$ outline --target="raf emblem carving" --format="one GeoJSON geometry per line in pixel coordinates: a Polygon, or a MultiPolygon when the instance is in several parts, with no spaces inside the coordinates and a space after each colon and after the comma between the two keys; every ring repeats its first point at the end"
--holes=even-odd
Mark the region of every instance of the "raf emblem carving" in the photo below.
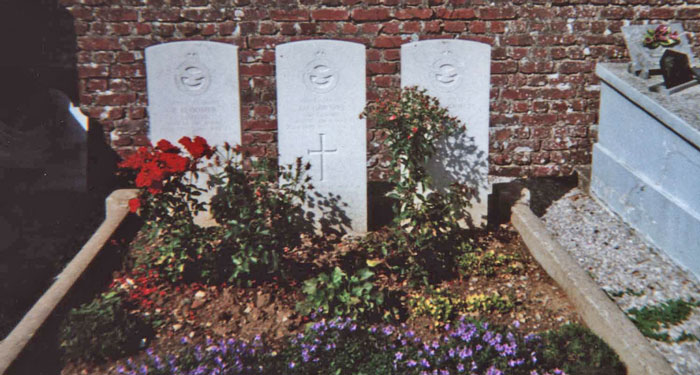
{"type": "Polygon", "coordinates": [[[177,67],[175,75],[176,85],[180,90],[188,94],[195,95],[201,94],[207,91],[211,80],[209,72],[207,68],[199,59],[196,53],[192,52],[187,54],[186,60],[177,67]]]}
{"type": "Polygon", "coordinates": [[[443,56],[435,61],[432,65],[429,73],[431,80],[435,82],[436,87],[444,91],[450,91],[458,87],[460,79],[459,68],[459,63],[451,56],[452,52],[450,50],[443,52],[443,56]]]}
{"type": "Polygon", "coordinates": [[[334,68],[330,61],[324,58],[325,52],[323,51],[317,51],[314,59],[305,67],[303,80],[306,86],[313,91],[320,93],[325,93],[334,89],[337,84],[339,76],[337,69],[334,68]]]}

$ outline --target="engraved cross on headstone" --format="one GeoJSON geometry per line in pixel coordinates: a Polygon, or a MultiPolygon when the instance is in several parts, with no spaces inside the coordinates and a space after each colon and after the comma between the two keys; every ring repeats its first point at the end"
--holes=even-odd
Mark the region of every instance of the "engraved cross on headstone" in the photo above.
{"type": "Polygon", "coordinates": [[[337,149],[324,149],[324,133],[319,133],[320,143],[320,149],[314,150],[309,149],[308,152],[309,155],[320,155],[320,181],[324,181],[324,153],[333,153],[337,152],[337,149]]]}

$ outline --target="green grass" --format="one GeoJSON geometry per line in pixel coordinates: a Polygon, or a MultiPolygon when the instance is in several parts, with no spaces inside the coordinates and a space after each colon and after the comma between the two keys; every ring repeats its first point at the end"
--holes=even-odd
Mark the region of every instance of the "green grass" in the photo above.
{"type": "Polygon", "coordinates": [[[683,331],[679,337],[673,338],[667,333],[661,330],[666,329],[681,323],[688,319],[694,307],[700,306],[700,302],[690,301],[679,299],[665,301],[657,305],[646,306],[641,309],[634,308],[627,310],[627,314],[632,321],[645,336],[659,341],[670,342],[678,342],[694,340],[699,340],[696,336],[683,331]]]}

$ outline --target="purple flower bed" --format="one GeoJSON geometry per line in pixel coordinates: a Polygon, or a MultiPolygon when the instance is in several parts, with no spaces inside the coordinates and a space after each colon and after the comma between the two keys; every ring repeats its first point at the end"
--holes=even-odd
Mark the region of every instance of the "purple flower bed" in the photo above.
{"type": "Polygon", "coordinates": [[[514,322],[514,328],[490,327],[488,323],[468,322],[463,319],[453,326],[447,325],[443,334],[436,339],[424,340],[404,326],[373,326],[367,329],[358,327],[354,320],[337,318],[329,321],[324,319],[311,324],[306,332],[290,339],[286,347],[278,350],[265,346],[258,336],[252,343],[230,339],[193,346],[183,338],[183,348],[177,353],[158,355],[149,349],[147,361],[139,363],[129,360],[126,365],[119,368],[119,373],[133,375],[177,374],[186,375],[261,374],[409,374],[423,375],[472,374],[496,375],[501,374],[556,375],[565,374],[558,368],[545,368],[538,358],[542,343],[539,336],[521,334],[517,329],[518,323],[514,322]]]}

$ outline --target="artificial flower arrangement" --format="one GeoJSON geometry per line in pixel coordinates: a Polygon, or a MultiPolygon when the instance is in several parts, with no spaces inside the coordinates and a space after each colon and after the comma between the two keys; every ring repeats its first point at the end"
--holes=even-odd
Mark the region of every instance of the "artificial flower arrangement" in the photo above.
{"type": "Polygon", "coordinates": [[[663,24],[657,26],[655,30],[648,29],[643,40],[643,46],[649,48],[654,49],[660,46],[669,47],[673,46],[680,43],[680,37],[677,31],[671,31],[668,26],[663,24]]]}

